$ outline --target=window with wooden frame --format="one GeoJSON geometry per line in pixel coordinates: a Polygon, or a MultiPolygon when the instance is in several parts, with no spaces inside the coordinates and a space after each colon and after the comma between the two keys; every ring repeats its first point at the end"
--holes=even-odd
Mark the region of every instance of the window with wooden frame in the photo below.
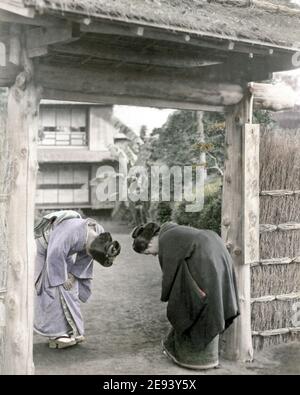
{"type": "Polygon", "coordinates": [[[77,147],[88,146],[88,127],[87,116],[88,108],[85,106],[42,106],[40,110],[39,139],[39,145],[45,146],[68,147],[72,146],[77,147]]]}

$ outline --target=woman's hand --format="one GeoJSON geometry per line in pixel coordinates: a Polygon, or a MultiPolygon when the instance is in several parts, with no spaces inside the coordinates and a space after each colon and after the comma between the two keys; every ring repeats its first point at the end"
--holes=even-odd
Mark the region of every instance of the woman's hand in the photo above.
{"type": "Polygon", "coordinates": [[[68,279],[63,285],[64,289],[68,291],[72,288],[76,280],[75,276],[70,273],[68,275],[68,279]]]}

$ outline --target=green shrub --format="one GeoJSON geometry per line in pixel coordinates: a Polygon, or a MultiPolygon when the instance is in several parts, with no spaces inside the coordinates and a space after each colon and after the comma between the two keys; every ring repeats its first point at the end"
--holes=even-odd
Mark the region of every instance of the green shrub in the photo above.
{"type": "Polygon", "coordinates": [[[186,202],[181,203],[174,208],[172,216],[172,220],[177,223],[181,225],[191,226],[196,228],[213,230],[220,235],[221,233],[221,217],[222,199],[221,188],[218,190],[206,195],[205,197],[204,208],[198,213],[189,213],[185,212],[186,202]]]}
{"type": "Polygon", "coordinates": [[[174,205],[170,202],[165,202],[161,201],[163,202],[159,202],[157,208],[157,212],[156,217],[158,222],[162,224],[162,223],[167,222],[172,220],[172,205],[174,205]]]}

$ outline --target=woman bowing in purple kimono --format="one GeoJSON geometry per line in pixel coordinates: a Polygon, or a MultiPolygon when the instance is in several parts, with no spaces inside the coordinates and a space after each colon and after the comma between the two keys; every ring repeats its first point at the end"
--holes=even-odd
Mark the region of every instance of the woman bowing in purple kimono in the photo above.
{"type": "Polygon", "coordinates": [[[69,210],[52,213],[46,216],[35,229],[35,233],[37,240],[37,250],[35,280],[35,306],[34,329],[38,334],[49,337],[49,348],[63,348],[75,345],[84,340],[84,325],[79,302],[86,302],[91,294],[91,281],[93,274],[93,261],[95,260],[105,267],[111,266],[115,258],[120,252],[120,245],[117,241],[113,241],[110,233],[104,231],[103,227],[91,219],[82,219],[77,212],[69,210]]]}

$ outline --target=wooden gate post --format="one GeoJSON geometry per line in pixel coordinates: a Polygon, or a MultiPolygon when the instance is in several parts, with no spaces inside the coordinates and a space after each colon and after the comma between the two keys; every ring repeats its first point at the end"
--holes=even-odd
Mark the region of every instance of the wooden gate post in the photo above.
{"type": "Polygon", "coordinates": [[[232,256],[238,285],[240,308],[241,315],[227,331],[224,335],[225,341],[225,357],[232,360],[237,360],[245,362],[253,360],[253,351],[251,329],[251,282],[250,263],[259,261],[259,125],[252,125],[252,111],[253,101],[247,96],[241,103],[233,107],[227,115],[226,127],[225,158],[225,167],[223,189],[222,228],[222,236],[232,256]]]}
{"type": "Polygon", "coordinates": [[[37,165],[38,110],[41,90],[35,86],[33,78],[33,66],[27,57],[25,49],[22,49],[20,63],[24,70],[17,77],[15,83],[10,90],[8,100],[7,134],[13,172],[12,186],[8,206],[8,240],[9,258],[7,276],[6,314],[6,328],[4,354],[4,374],[34,374],[34,369],[32,352],[33,346],[33,301],[35,246],[33,231],[34,223],[34,211],[37,165]]]}
{"type": "MultiPolygon", "coordinates": [[[[6,285],[7,263],[7,237],[6,230],[7,198],[7,194],[0,194],[0,238],[1,236],[0,245],[0,377],[3,373],[4,363],[4,352],[5,338],[6,316],[5,299],[7,290],[6,285]]],[[[0,164],[1,169],[0,170],[0,174],[4,179],[4,169],[5,165],[3,162],[8,158],[4,157],[7,155],[1,155],[0,158],[1,163],[0,164]]],[[[4,147],[0,147],[0,153],[3,154],[3,150],[1,153],[1,148],[4,150],[4,147]]]]}

